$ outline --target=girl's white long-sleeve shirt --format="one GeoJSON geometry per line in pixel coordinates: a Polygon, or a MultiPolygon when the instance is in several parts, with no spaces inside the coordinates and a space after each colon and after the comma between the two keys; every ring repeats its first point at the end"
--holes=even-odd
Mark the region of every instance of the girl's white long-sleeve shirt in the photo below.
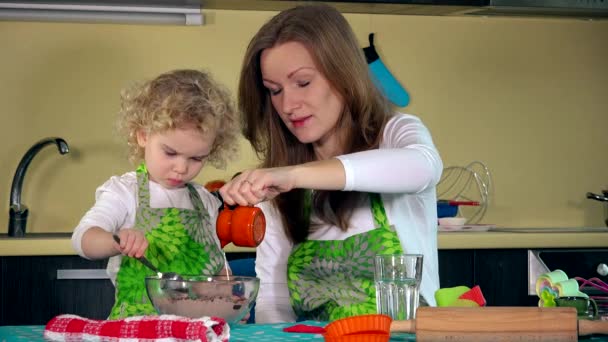
{"type": "MultiPolygon", "coordinates": [[[[95,203],[91,209],[86,212],[73,232],[71,241],[74,249],[80,256],[88,259],[82,249],[82,238],[85,232],[92,227],[99,227],[109,232],[114,233],[123,228],[134,228],[138,203],[138,188],[136,172],[128,172],[120,176],[113,176],[95,191],[95,203]]],[[[189,191],[187,187],[175,189],[167,189],[155,182],[149,180],[150,200],[150,207],[155,208],[166,208],[171,207],[183,209],[194,209],[189,196],[189,191]]],[[[208,210],[210,217],[210,222],[215,223],[217,218],[220,201],[208,192],[205,188],[198,184],[193,184],[200,196],[204,207],[208,210]]],[[[113,283],[120,267],[122,254],[109,258],[107,272],[113,283]]],[[[214,233],[215,242],[220,246],[220,241],[214,233]]]]}
{"type": "MultiPolygon", "coordinates": [[[[437,209],[436,186],[441,176],[443,165],[430,133],[418,117],[407,114],[396,114],[386,125],[379,149],[360,152],[336,157],[342,162],[346,177],[345,191],[375,192],[380,193],[390,225],[394,225],[405,252],[412,254],[423,254],[423,272],[420,290],[422,296],[429,305],[435,306],[434,293],[439,287],[437,236],[437,209]]],[[[293,247],[285,232],[278,210],[267,201],[259,205],[265,213],[267,226],[264,240],[257,249],[256,262],[256,273],[261,282],[256,304],[256,323],[293,322],[296,318],[290,303],[287,285],[287,261],[293,247]]],[[[359,207],[354,209],[353,215],[350,220],[348,230],[342,231],[339,227],[328,225],[322,226],[308,236],[308,240],[342,240],[354,235],[364,233],[375,228],[370,207],[359,207]]]]}

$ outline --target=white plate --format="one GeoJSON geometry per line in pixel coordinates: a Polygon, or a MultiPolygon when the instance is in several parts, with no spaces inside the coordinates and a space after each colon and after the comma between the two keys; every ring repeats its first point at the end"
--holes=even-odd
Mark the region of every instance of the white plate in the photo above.
{"type": "Polygon", "coordinates": [[[492,228],[495,228],[496,226],[492,224],[471,224],[467,225],[452,225],[454,226],[442,225],[438,226],[438,231],[443,232],[485,232],[492,228]]]}

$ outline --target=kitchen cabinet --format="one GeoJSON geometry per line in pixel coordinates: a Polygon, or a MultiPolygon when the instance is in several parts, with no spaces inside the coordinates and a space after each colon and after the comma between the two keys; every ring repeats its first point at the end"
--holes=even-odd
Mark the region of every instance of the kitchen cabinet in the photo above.
{"type": "Polygon", "coordinates": [[[466,249],[462,250],[439,250],[440,288],[452,287],[462,285],[470,287],[479,285],[489,306],[535,306],[538,300],[537,296],[528,295],[527,249],[466,249]]]}
{"type": "Polygon", "coordinates": [[[576,276],[588,279],[595,277],[605,282],[608,282],[608,249],[536,249],[532,251],[545,266],[550,270],[561,269],[571,278],[576,276]]]}
{"type": "Polygon", "coordinates": [[[490,249],[486,250],[474,250],[475,257],[475,263],[474,278],[476,285],[480,285],[489,306],[536,306],[538,301],[538,297],[528,294],[528,268],[527,249],[490,249]]]}
{"type": "Polygon", "coordinates": [[[2,303],[0,311],[0,325],[36,325],[45,324],[53,317],[59,314],[69,313],[95,319],[103,319],[107,317],[114,301],[114,288],[109,279],[57,279],[57,270],[82,269],[105,269],[106,261],[90,261],[77,256],[2,256],[0,260],[0,302],[2,303]]]}
{"type": "MultiPolygon", "coordinates": [[[[535,273],[536,277],[540,274],[557,269],[564,271],[569,278],[579,277],[588,280],[593,278],[608,283],[608,249],[586,249],[570,248],[568,249],[536,249],[528,251],[528,257],[536,267],[531,267],[531,273],[535,273]]],[[[600,316],[604,317],[608,316],[608,308],[606,304],[608,301],[608,293],[588,284],[580,290],[594,297],[598,304],[600,316]]],[[[530,283],[528,290],[533,293],[534,289],[530,283]]]]}
{"type": "MultiPolygon", "coordinates": [[[[60,314],[73,314],[92,319],[106,319],[114,302],[114,287],[109,279],[58,279],[58,269],[63,272],[71,270],[90,270],[105,271],[107,260],[92,261],[73,255],[67,256],[0,256],[0,325],[44,325],[53,317],[60,314]]],[[[227,253],[227,260],[251,257],[255,257],[255,253],[227,253]]]]}
{"type": "Polygon", "coordinates": [[[470,287],[474,286],[474,255],[473,250],[467,249],[463,249],[461,250],[439,250],[438,257],[440,277],[440,287],[443,288],[453,287],[462,285],[470,287]]]}
{"type": "MultiPolygon", "coordinates": [[[[439,250],[440,285],[442,288],[463,285],[470,287],[479,285],[489,306],[537,306],[538,300],[535,291],[536,278],[541,274],[558,269],[563,270],[571,279],[576,276],[588,279],[596,277],[603,281],[608,283],[608,274],[599,274],[597,270],[600,265],[608,265],[608,249],[586,248],[576,248],[528,249],[521,248],[517,249],[476,249],[454,250],[439,250]],[[530,264],[530,258],[535,256],[544,268],[535,274],[530,264]]],[[[595,290],[589,289],[588,294],[599,294],[595,290]]],[[[608,266],[604,270],[608,271],[608,266]]]]}

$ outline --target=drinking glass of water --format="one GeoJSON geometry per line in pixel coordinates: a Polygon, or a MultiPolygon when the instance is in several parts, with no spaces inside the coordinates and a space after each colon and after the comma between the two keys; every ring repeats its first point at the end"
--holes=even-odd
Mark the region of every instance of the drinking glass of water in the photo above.
{"type": "Polygon", "coordinates": [[[419,289],[422,275],[423,259],[423,255],[419,254],[396,254],[394,255],[377,255],[374,260],[375,268],[375,279],[377,311],[380,314],[385,314],[389,316],[394,320],[405,320],[414,319],[417,308],[419,304],[419,289]]]}

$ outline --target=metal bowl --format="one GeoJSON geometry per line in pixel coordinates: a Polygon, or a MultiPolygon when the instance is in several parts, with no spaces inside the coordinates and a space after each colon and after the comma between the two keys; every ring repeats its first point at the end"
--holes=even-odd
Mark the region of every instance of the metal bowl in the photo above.
{"type": "Polygon", "coordinates": [[[183,276],[184,280],[173,280],[161,279],[156,276],[152,276],[145,279],[148,297],[159,314],[169,314],[192,318],[199,318],[205,316],[221,317],[229,323],[239,322],[251,309],[256,299],[259,287],[259,279],[255,277],[235,276],[183,276]]]}

